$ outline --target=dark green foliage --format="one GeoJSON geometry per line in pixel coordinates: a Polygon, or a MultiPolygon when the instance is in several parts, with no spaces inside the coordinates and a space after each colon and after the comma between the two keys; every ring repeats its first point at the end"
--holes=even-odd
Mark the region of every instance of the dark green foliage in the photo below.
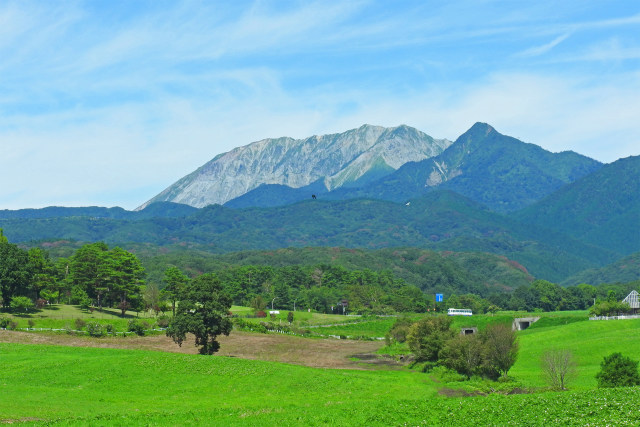
{"type": "Polygon", "coordinates": [[[200,354],[214,354],[219,348],[219,344],[215,337],[222,334],[229,335],[232,327],[231,321],[227,315],[231,306],[232,300],[223,290],[220,280],[214,274],[205,274],[194,279],[191,283],[180,295],[180,301],[175,315],[166,331],[166,335],[170,337],[180,346],[185,339],[187,333],[195,334],[195,345],[199,347],[200,354]]]}
{"type": "Polygon", "coordinates": [[[0,316],[0,329],[6,329],[8,326],[10,322],[10,320],[8,317],[0,316]]]}
{"type": "Polygon", "coordinates": [[[464,335],[459,334],[445,343],[439,354],[439,361],[445,366],[458,372],[469,378],[473,375],[482,373],[483,366],[486,362],[485,357],[488,352],[485,345],[480,336],[476,334],[464,335]]]}
{"type": "Polygon", "coordinates": [[[402,316],[398,318],[389,331],[385,336],[385,340],[387,345],[392,345],[395,343],[404,343],[407,339],[411,327],[414,323],[412,319],[406,316],[402,316]]]}
{"type": "Polygon", "coordinates": [[[601,364],[601,370],[595,375],[598,382],[598,387],[623,387],[640,385],[640,375],[638,371],[638,362],[624,356],[617,352],[605,357],[601,364]]]}
{"type": "Polygon", "coordinates": [[[0,295],[2,298],[2,304],[4,308],[9,308],[14,297],[26,295],[28,293],[31,273],[29,270],[29,260],[27,251],[20,248],[17,245],[6,242],[0,242],[0,295]]]}
{"type": "Polygon", "coordinates": [[[614,316],[623,315],[632,312],[632,310],[629,305],[630,304],[620,302],[615,300],[608,300],[606,301],[601,301],[591,307],[589,311],[590,316],[614,316]]]}
{"type": "Polygon", "coordinates": [[[516,361],[519,349],[516,332],[506,325],[500,324],[489,324],[485,330],[480,333],[485,347],[485,371],[491,376],[499,376],[506,377],[509,370],[516,361]]]}
{"type": "Polygon", "coordinates": [[[76,318],[74,324],[75,322],[75,327],[77,330],[81,330],[86,326],[87,322],[84,320],[80,318],[76,318]]]}
{"type": "Polygon", "coordinates": [[[294,313],[291,311],[289,311],[287,315],[287,322],[291,324],[294,320],[294,313]]]}
{"type": "Polygon", "coordinates": [[[621,256],[640,251],[640,227],[638,227],[638,212],[640,212],[640,156],[631,156],[604,166],[596,172],[573,183],[517,214],[519,220],[562,232],[588,243],[600,246],[616,252],[621,256]]]}
{"type": "Polygon", "coordinates": [[[170,318],[166,315],[160,315],[159,317],[158,315],[156,322],[158,327],[161,328],[167,328],[170,322],[170,318]]]}
{"type": "Polygon", "coordinates": [[[145,329],[145,325],[140,321],[136,319],[130,319],[128,323],[128,331],[133,332],[137,335],[140,336],[144,336],[146,332],[145,329]]]}
{"type": "Polygon", "coordinates": [[[640,252],[636,252],[628,256],[624,257],[613,263],[597,269],[588,269],[571,276],[563,281],[560,285],[565,286],[577,285],[583,283],[587,283],[593,285],[604,283],[623,283],[635,281],[640,281],[640,252]]]}
{"type": "Polygon", "coordinates": [[[426,317],[415,323],[410,328],[407,337],[407,344],[418,361],[437,361],[439,353],[447,341],[455,336],[455,332],[450,329],[451,322],[451,318],[440,315],[434,316],[426,317]]]}
{"type": "Polygon", "coordinates": [[[30,312],[28,311],[33,311],[34,307],[34,303],[30,298],[22,296],[18,296],[13,298],[12,299],[10,305],[12,311],[17,314],[22,314],[30,312]]]}
{"type": "MultiPolygon", "coordinates": [[[[139,220],[64,218],[21,220],[1,220],[6,231],[14,241],[29,241],[43,239],[103,240],[112,243],[132,245],[137,244],[136,252],[150,249],[147,245],[171,246],[171,250],[180,251],[190,248],[210,252],[220,253],[251,249],[276,249],[285,247],[336,246],[372,248],[408,246],[447,250],[497,253],[518,262],[514,267],[524,265],[533,274],[551,280],[561,280],[582,270],[611,262],[619,256],[611,251],[582,243],[559,232],[519,222],[488,211],[480,205],[452,192],[434,191],[419,199],[412,200],[411,205],[372,200],[322,201],[308,201],[289,206],[267,209],[247,209],[235,210],[218,206],[208,206],[185,218],[158,218],[139,220]]],[[[162,277],[155,277],[157,283],[162,277]]]]}
{"type": "Polygon", "coordinates": [[[86,330],[89,335],[93,337],[102,337],[106,335],[107,331],[106,326],[96,322],[90,322],[86,324],[86,330]]]}

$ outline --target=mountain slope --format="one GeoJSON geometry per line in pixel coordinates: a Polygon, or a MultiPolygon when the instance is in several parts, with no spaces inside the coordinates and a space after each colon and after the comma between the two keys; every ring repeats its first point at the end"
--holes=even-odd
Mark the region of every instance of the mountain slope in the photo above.
{"type": "Polygon", "coordinates": [[[602,266],[615,260],[617,255],[594,245],[586,245],[559,232],[521,223],[490,211],[475,202],[450,191],[433,191],[419,199],[412,200],[409,205],[371,199],[355,199],[344,201],[310,200],[287,206],[274,208],[231,209],[217,205],[208,206],[187,217],[126,220],[103,218],[63,218],[0,220],[0,225],[11,242],[21,242],[48,239],[63,239],[89,241],[104,241],[110,244],[147,243],[158,245],[178,245],[219,253],[259,249],[314,246],[336,246],[373,249],[407,246],[443,250],[490,252],[505,256],[520,263],[535,276],[554,281],[559,281],[584,269],[602,266]]]}
{"type": "Polygon", "coordinates": [[[264,184],[277,184],[295,188],[304,187],[320,180],[328,190],[348,185],[358,180],[379,178],[395,170],[407,162],[425,159],[441,153],[451,142],[447,140],[437,140],[413,128],[406,126],[392,128],[364,125],[362,127],[339,134],[315,136],[300,140],[289,138],[267,139],[250,144],[219,155],[192,173],[184,177],[144,204],[138,210],[156,201],[170,201],[187,204],[196,207],[202,207],[212,204],[221,204],[238,197],[264,184]]]}
{"type": "Polygon", "coordinates": [[[432,158],[406,164],[393,173],[376,182],[357,189],[339,189],[326,196],[335,199],[345,199],[355,197],[368,197],[399,202],[436,189],[452,190],[484,205],[497,212],[511,212],[532,204],[565,185],[593,172],[602,166],[599,162],[572,152],[551,153],[534,144],[528,144],[511,137],[503,135],[487,124],[476,123],[441,154],[432,158]]]}
{"type": "Polygon", "coordinates": [[[597,269],[589,269],[575,274],[564,280],[561,284],[563,286],[572,286],[584,283],[595,285],[603,283],[626,283],[636,281],[640,281],[640,252],[636,252],[613,263],[597,269]]]}
{"type": "Polygon", "coordinates": [[[605,247],[622,255],[626,255],[640,250],[640,156],[631,156],[606,165],[594,173],[583,178],[516,214],[518,220],[565,233],[583,241],[605,247]]]}

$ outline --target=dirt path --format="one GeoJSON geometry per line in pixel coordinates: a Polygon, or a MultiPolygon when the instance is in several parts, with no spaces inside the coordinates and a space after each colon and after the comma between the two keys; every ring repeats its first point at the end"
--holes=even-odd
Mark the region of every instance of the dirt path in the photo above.
{"type": "MultiPolygon", "coordinates": [[[[237,357],[246,359],[274,361],[322,368],[345,369],[373,369],[382,365],[391,368],[402,366],[390,360],[375,358],[369,358],[365,361],[350,360],[356,355],[371,355],[384,344],[382,342],[324,339],[312,339],[276,334],[256,334],[238,331],[234,331],[227,337],[220,337],[221,348],[217,355],[237,357]]],[[[136,349],[192,354],[197,354],[197,349],[193,344],[193,339],[188,339],[180,348],[169,338],[163,335],[156,335],[145,337],[114,337],[94,338],[62,334],[40,333],[0,330],[0,342],[15,343],[105,348],[136,349]]]]}

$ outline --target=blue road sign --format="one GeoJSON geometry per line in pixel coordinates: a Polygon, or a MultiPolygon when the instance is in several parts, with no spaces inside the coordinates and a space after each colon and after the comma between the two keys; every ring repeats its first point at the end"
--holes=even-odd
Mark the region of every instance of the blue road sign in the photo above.
{"type": "Polygon", "coordinates": [[[436,302],[443,302],[443,294],[436,294],[436,302]]]}

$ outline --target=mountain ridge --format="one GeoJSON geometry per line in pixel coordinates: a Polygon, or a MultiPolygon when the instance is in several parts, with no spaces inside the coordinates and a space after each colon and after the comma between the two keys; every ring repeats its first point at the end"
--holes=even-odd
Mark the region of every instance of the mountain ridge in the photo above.
{"type": "Polygon", "coordinates": [[[417,129],[404,125],[390,128],[368,125],[336,134],[312,136],[304,139],[295,139],[287,137],[263,139],[218,155],[191,173],[182,178],[140,206],[139,210],[156,201],[171,201],[201,207],[211,204],[222,204],[254,189],[263,184],[287,185],[292,188],[300,188],[322,180],[328,191],[356,181],[371,171],[382,176],[413,160],[421,160],[441,153],[452,142],[445,139],[435,139],[417,129]]]}

